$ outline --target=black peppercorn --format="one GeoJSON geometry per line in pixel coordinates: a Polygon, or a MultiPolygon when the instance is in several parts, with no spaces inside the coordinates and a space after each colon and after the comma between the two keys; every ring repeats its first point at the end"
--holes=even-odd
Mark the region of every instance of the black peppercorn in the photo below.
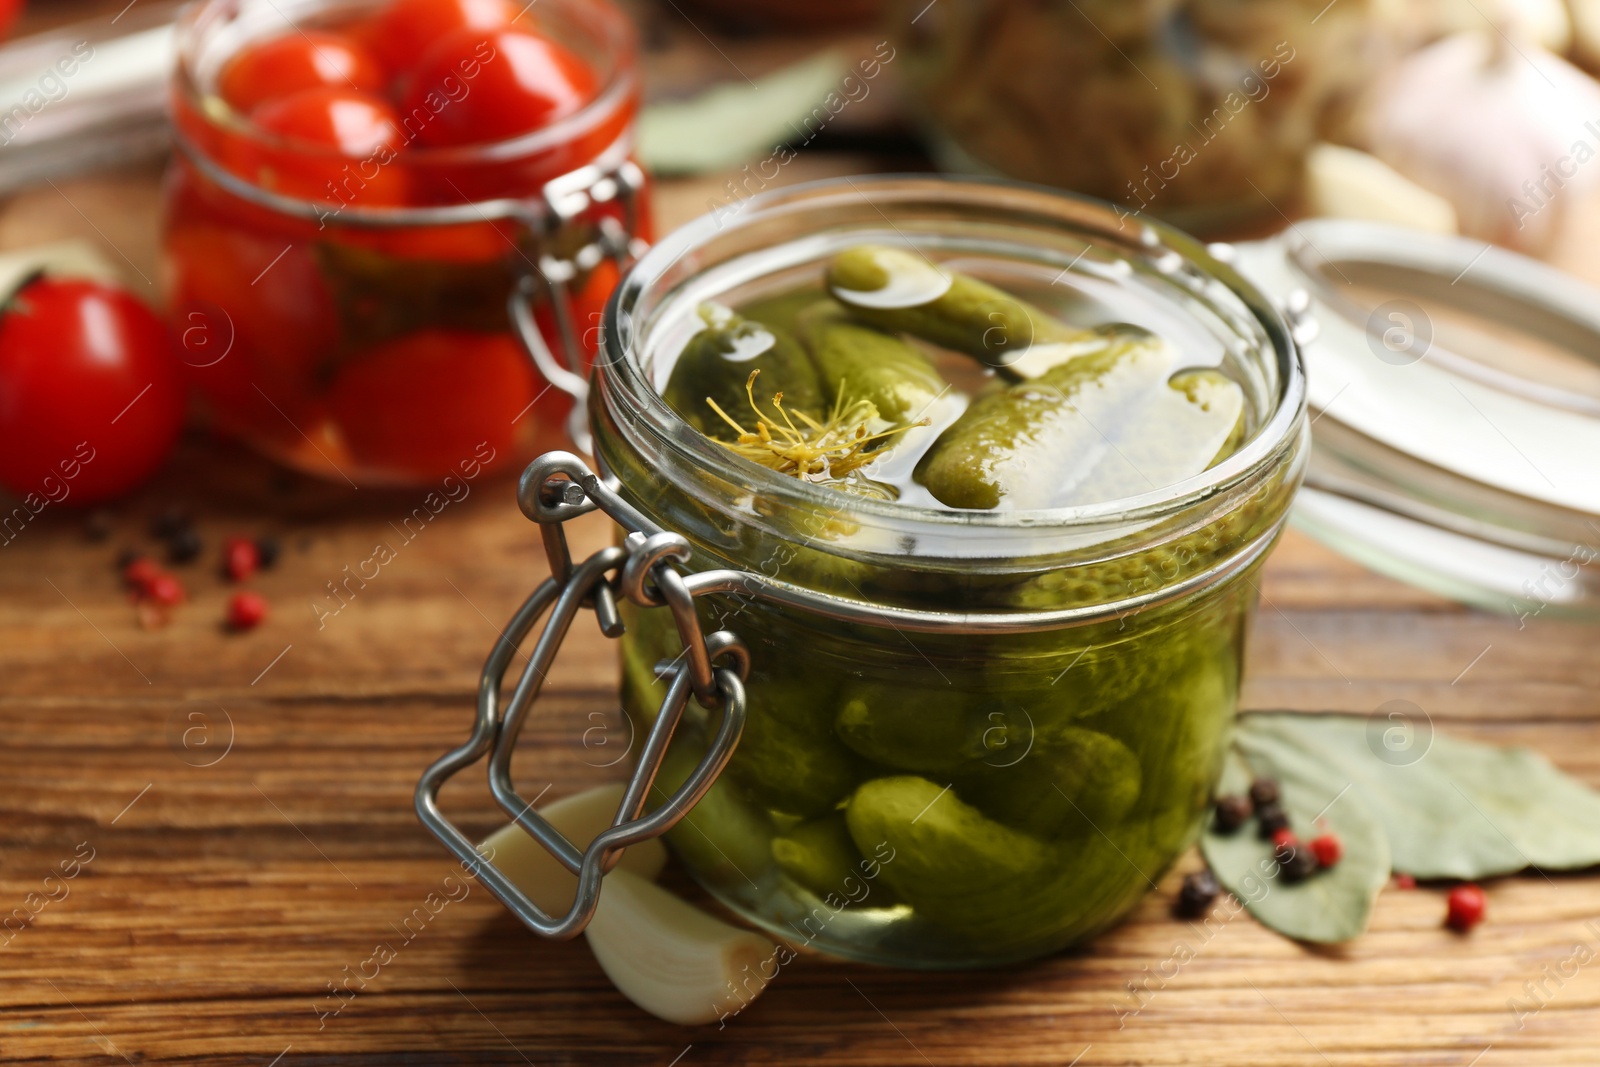
{"type": "Polygon", "coordinates": [[[281,554],[281,543],[278,538],[270,535],[264,535],[256,540],[256,546],[259,566],[263,569],[270,569],[275,565],[281,554]]]}
{"type": "Polygon", "coordinates": [[[191,527],[192,523],[186,510],[175,505],[164,508],[151,519],[150,532],[153,537],[163,540],[170,539],[182,531],[191,527]]]}
{"type": "Polygon", "coordinates": [[[1252,804],[1246,797],[1235,795],[1218,797],[1215,807],[1214,830],[1222,834],[1233,834],[1250,818],[1252,811],[1252,804]]]}
{"type": "Polygon", "coordinates": [[[118,554],[115,561],[115,567],[120,576],[131,564],[146,555],[139,550],[132,548],[124,548],[118,554]]]}
{"type": "Polygon", "coordinates": [[[1263,805],[1276,804],[1280,802],[1281,796],[1279,785],[1274,779],[1260,777],[1253,781],[1249,790],[1250,799],[1258,808],[1263,805]]]}
{"type": "Polygon", "coordinates": [[[1185,876],[1174,909],[1176,916],[1184,918],[1197,918],[1204,915],[1220,892],[1220,887],[1215,877],[1208,868],[1185,876]]]}
{"type": "Polygon", "coordinates": [[[1309,849],[1295,845],[1285,845],[1275,849],[1275,857],[1280,866],[1280,875],[1287,884],[1295,884],[1303,881],[1317,871],[1318,867],[1317,861],[1309,849]]]}
{"type": "Polygon", "coordinates": [[[103,509],[96,509],[87,516],[84,522],[84,534],[87,540],[92,543],[103,543],[109,539],[113,532],[113,519],[111,513],[103,509]]]}
{"type": "Polygon", "coordinates": [[[1256,805],[1255,812],[1259,821],[1258,836],[1264,840],[1271,840],[1274,834],[1290,825],[1288,816],[1277,802],[1256,805]]]}
{"type": "Polygon", "coordinates": [[[203,544],[197,532],[191,527],[186,526],[176,530],[167,540],[167,557],[171,563],[182,564],[191,562],[200,556],[203,550],[203,544]]]}

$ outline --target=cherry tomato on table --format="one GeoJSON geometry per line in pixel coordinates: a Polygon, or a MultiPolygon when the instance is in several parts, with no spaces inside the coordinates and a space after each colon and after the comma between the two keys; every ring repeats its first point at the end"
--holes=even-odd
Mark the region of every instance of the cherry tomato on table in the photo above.
{"type": "Polygon", "coordinates": [[[248,114],[263,103],[319,87],[347,88],[372,93],[383,93],[388,78],[378,60],[350,36],[332,32],[309,30],[285,35],[245,48],[225,66],[218,87],[223,98],[238,111],[248,114]]]}
{"type": "Polygon", "coordinates": [[[443,146],[494,142],[531,132],[576,111],[596,93],[596,75],[582,59],[566,47],[537,34],[516,29],[485,32],[470,28],[455,31],[430,48],[404,80],[401,107],[407,117],[420,113],[429,117],[415,133],[418,145],[443,146]],[[466,89],[453,97],[443,90],[452,80],[466,89]]]}
{"type": "Polygon", "coordinates": [[[454,31],[464,28],[485,31],[511,26],[521,7],[510,0],[394,0],[376,18],[367,35],[368,44],[393,75],[412,68],[433,44],[454,31]]]}
{"type": "Polygon", "coordinates": [[[45,277],[31,282],[16,295],[0,315],[0,483],[19,495],[35,493],[54,501],[87,504],[120,495],[142,483],[165,460],[181,430],[184,411],[183,385],[166,328],[150,309],[124,290],[96,282],[45,277]]]}

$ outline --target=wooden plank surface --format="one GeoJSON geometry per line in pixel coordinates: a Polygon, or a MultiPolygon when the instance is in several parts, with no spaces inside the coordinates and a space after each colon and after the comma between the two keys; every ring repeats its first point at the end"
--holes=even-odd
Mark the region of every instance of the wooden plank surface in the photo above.
{"type": "MultiPolygon", "coordinates": [[[[1491,920],[1467,939],[1440,929],[1441,893],[1386,891],[1369,934],[1345,948],[1308,951],[1237,917],[1214,932],[1171,920],[1167,908],[1188,856],[1125,924],[1078,951],[998,974],[928,976],[804,958],[784,970],[767,994],[723,1028],[681,1029],[647,1018],[612,990],[582,942],[552,945],[533,939],[478,887],[408,940],[396,927],[454,868],[412,815],[411,796],[420,769],[467,734],[478,667],[499,627],[544,571],[536,534],[516,510],[509,482],[475,484],[336,615],[319,619],[326,583],[368,554],[423,494],[332,487],[289,476],[197,430],[158,482],[119,509],[109,542],[87,542],[74,515],[49,509],[0,554],[0,916],[48,893],[29,923],[0,931],[0,1063],[491,1064],[1162,1065],[1593,1064],[1600,1060],[1600,976],[1572,961],[1579,946],[1600,956],[1600,879],[1587,876],[1506,878],[1490,885],[1491,920]],[[166,631],[140,631],[111,567],[118,548],[139,543],[149,515],[172,502],[193,507],[210,546],[229,533],[279,533],[287,546],[282,564],[258,582],[275,612],[257,632],[233,637],[219,628],[227,589],[201,565],[185,575],[195,598],[166,631]],[[328,992],[382,943],[396,954],[342,1009],[328,992]],[[1543,1009],[1520,1018],[1507,1004],[1538,985],[1543,1009]],[[66,863],[77,877],[45,882],[66,863]]],[[[1530,744],[1600,786],[1600,628],[1477,614],[1389,581],[1291,533],[1268,566],[1249,662],[1245,705],[1372,712],[1388,700],[1412,700],[1443,728],[1497,742],[1530,744]]],[[[612,777],[614,752],[595,740],[620,735],[611,647],[597,633],[580,632],[565,649],[516,770],[524,794],[568,792],[612,777]]],[[[0,247],[83,235],[155,278],[155,170],[81,178],[12,199],[0,213],[0,247]]],[[[477,776],[446,790],[446,807],[469,832],[487,832],[501,820],[477,776]]],[[[703,210],[722,178],[662,184],[657,207],[667,227],[703,210]]],[[[878,159],[804,154],[781,181],[874,169],[878,159]]],[[[721,42],[754,77],[796,49],[721,42]]],[[[680,58],[661,62],[665,84],[691,86],[698,67],[680,58]]],[[[594,547],[608,532],[587,519],[580,540],[594,547]]]]}

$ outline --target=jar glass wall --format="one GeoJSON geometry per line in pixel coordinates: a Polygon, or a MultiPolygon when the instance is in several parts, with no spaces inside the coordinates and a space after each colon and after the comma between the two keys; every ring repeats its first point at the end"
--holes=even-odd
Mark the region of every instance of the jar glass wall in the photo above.
{"type": "MultiPolygon", "coordinates": [[[[591,406],[598,457],[624,497],[652,523],[687,536],[695,552],[689,568],[755,570],[798,595],[794,606],[733,596],[700,600],[703,625],[736,632],[751,650],[747,724],[727,770],[668,840],[695,876],[741,916],[803,946],[876,962],[923,967],[978,966],[1048,953],[1086,937],[1122,916],[1196,835],[1235,714],[1245,634],[1256,597],[1254,574],[1279,531],[1306,459],[1304,391],[1297,353],[1280,317],[1250,285],[1175,230],[1122,223],[1111,206],[1024,186],[916,177],[826,182],[760,197],[672,234],[625,278],[609,309],[591,406]],[[905,245],[1064,315],[1090,301],[1222,366],[1246,391],[1250,434],[1237,451],[1196,477],[1108,503],[1042,511],[953,511],[856,496],[774,474],[691,430],[658,395],[706,300],[738,305],[815,282],[833,254],[858,243],[905,245]]],[[[641,730],[664,696],[656,667],[682,651],[666,612],[630,610],[623,642],[623,705],[641,730]]],[[[694,764],[718,718],[693,704],[655,784],[662,799],[694,764]]]]}
{"type": "Polygon", "coordinates": [[[178,27],[179,62],[172,97],[176,145],[165,197],[164,279],[181,356],[218,426],[293,467],[360,484],[433,482],[467,464],[512,467],[561,442],[572,398],[537,369],[508,319],[508,300],[528,278],[535,317],[562,368],[581,373],[593,352],[601,308],[619,274],[615,262],[589,253],[607,220],[642,235],[647,224],[617,195],[565,217],[551,212],[549,192],[580,196],[630,164],[638,90],[636,49],[628,19],[607,3],[547,0],[537,10],[537,31],[575,54],[595,77],[593,96],[570,112],[521,135],[486,143],[438,144],[430,132],[490,89],[495,65],[514,61],[489,43],[438,79],[437,93],[397,92],[398,142],[357,158],[270,132],[225,101],[218,86],[231,61],[264,40],[334,29],[358,39],[385,5],[379,0],[302,0],[267,5],[210,0],[187,10],[178,27]],[[579,261],[565,285],[571,297],[573,352],[562,342],[541,284],[575,256],[579,261]]]}

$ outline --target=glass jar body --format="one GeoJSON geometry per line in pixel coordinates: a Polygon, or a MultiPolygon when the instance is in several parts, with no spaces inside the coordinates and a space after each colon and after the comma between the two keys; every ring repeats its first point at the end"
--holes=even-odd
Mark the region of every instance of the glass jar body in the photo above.
{"type": "MultiPolygon", "coordinates": [[[[539,131],[524,140],[455,149],[413,147],[354,160],[272,140],[216,97],[217,70],[240,48],[283,27],[229,0],[211,0],[186,15],[179,28],[180,65],[172,98],[178,146],[167,176],[163,216],[163,278],[171,319],[190,378],[219,427],[292,467],[355,484],[431,484],[469,464],[510,468],[563,441],[572,398],[542,376],[513,330],[507,303],[544,257],[567,258],[595,239],[601,220],[624,215],[615,203],[551,225],[545,222],[545,188],[584,168],[627,162],[637,104],[635,63],[625,19],[608,5],[552,4],[550,24],[605,76],[603,94],[558,129],[539,131]]],[[[580,352],[568,352],[542,295],[533,315],[558,360],[585,371],[594,353],[599,316],[619,271],[603,259],[578,271],[565,287],[580,352]]],[[[289,11],[298,26],[322,26],[371,12],[377,2],[309,0],[289,11]]],[[[420,108],[400,123],[409,138],[431,119],[420,108]]],[[[627,221],[641,237],[648,225],[635,213],[627,221]]],[[[473,91],[464,70],[455,99],[473,91]]]]}
{"type": "Polygon", "coordinates": [[[1276,220],[1302,196],[1306,152],[1336,127],[1346,106],[1376,68],[1379,46],[1368,3],[1341,4],[1330,11],[1315,0],[1115,0],[1042,4],[1024,0],[954,0],[912,21],[922,4],[897,4],[906,80],[942,163],[951,170],[996,173],[1084,192],[1204,234],[1228,234],[1276,220]]]}
{"type": "MultiPolygon", "coordinates": [[[[687,571],[739,570],[803,594],[801,603],[751,592],[698,599],[702,629],[734,632],[750,650],[746,727],[725,772],[667,840],[701,883],[743,917],[803,946],[883,964],[971,968],[1042,955],[1083,939],[1123,916],[1195,837],[1229,736],[1259,565],[1278,534],[1306,460],[1303,385],[1294,346],[1269,306],[1190,240],[1167,229],[1124,232],[1112,207],[1010,184],[891,177],[819,184],[749,202],[739,212],[670,237],[625,278],[610,310],[590,408],[598,460],[644,523],[684,535],[692,549],[687,571]],[[834,252],[888,231],[935,257],[957,248],[967,271],[991,270],[1015,284],[1031,271],[1054,283],[1082,270],[1126,289],[1122,310],[1163,303],[1162,322],[1194,325],[1193,346],[1215,341],[1253,393],[1255,438],[1192,485],[1106,506],[1045,512],[932,511],[815,488],[748,464],[689,430],[652,393],[686,316],[700,301],[812,280],[834,252]]],[[[683,647],[669,611],[627,607],[622,645],[624,706],[637,733],[653,720],[665,692],[657,666],[679,660],[683,647]]],[[[721,719],[692,702],[655,783],[658,803],[683,781],[721,719]]]]}

